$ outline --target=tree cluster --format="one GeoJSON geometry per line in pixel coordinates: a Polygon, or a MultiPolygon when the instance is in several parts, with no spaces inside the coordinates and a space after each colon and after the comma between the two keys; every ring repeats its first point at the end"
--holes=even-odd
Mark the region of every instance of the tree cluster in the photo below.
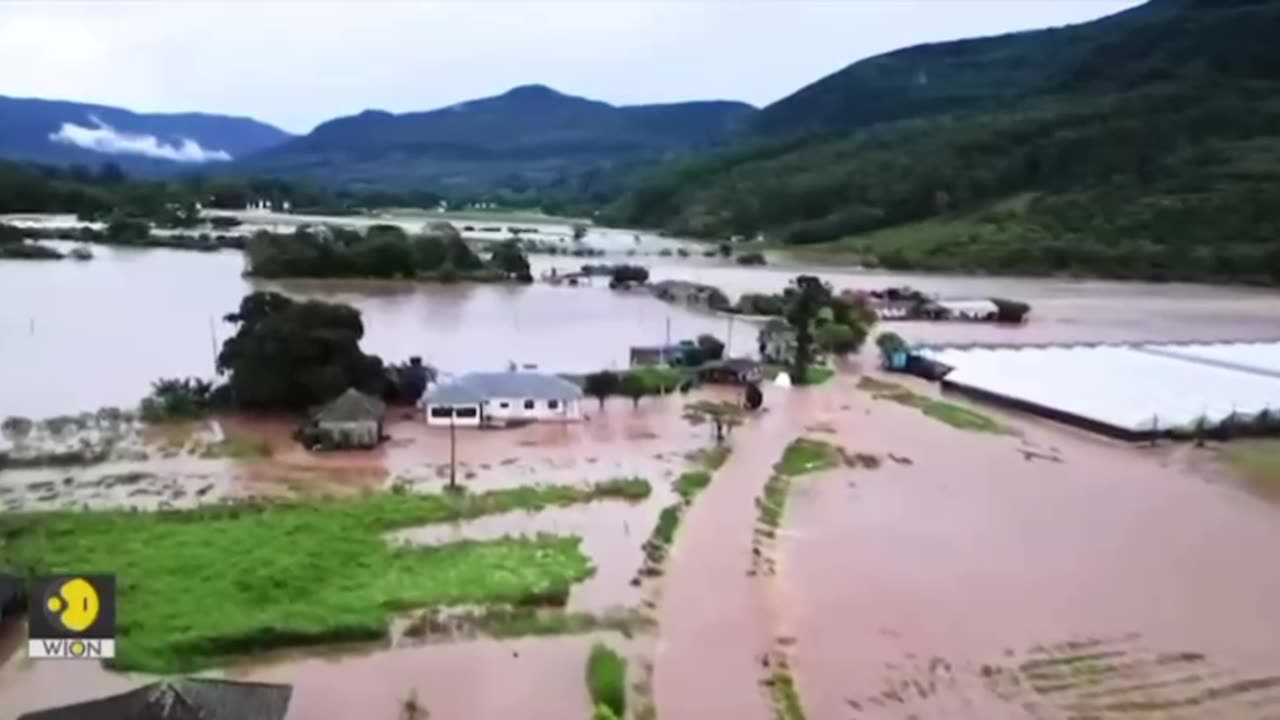
{"type": "Polygon", "coordinates": [[[338,227],[300,227],[291,234],[255,233],[248,241],[246,249],[250,274],[258,277],[373,278],[424,278],[444,280],[472,279],[476,280],[509,278],[524,282],[532,281],[528,261],[517,242],[511,241],[496,245],[488,264],[472,250],[453,226],[447,223],[431,223],[420,233],[411,235],[395,225],[374,225],[364,232],[338,227]]]}
{"type": "Polygon", "coordinates": [[[217,359],[218,371],[228,373],[228,396],[235,406],[255,410],[305,410],[330,400],[351,387],[379,397],[386,391],[387,378],[380,357],[364,354],[358,345],[364,331],[359,312],[349,306],[313,301],[295,301],[277,293],[256,292],[243,298],[238,310],[224,318],[238,325],[237,332],[225,341],[217,359]]]}

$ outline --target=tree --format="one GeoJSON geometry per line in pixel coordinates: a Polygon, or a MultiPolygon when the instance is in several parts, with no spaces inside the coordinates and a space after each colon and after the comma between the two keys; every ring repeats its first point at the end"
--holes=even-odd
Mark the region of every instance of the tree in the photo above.
{"type": "Polygon", "coordinates": [[[907,350],[908,345],[902,337],[893,332],[883,332],[878,335],[876,339],[876,344],[878,348],[883,354],[887,355],[907,350]]]}
{"type": "Polygon", "coordinates": [[[588,226],[584,223],[573,223],[571,227],[572,229],[572,236],[575,241],[579,241],[583,239],[588,232],[588,226]]]}
{"type": "Polygon", "coordinates": [[[461,234],[453,224],[447,221],[440,220],[437,220],[426,223],[421,234],[424,236],[437,238],[444,241],[457,240],[461,240],[461,234]]]}
{"type": "Polygon", "coordinates": [[[711,424],[715,442],[720,445],[732,429],[742,424],[745,418],[745,411],[734,402],[703,400],[687,405],[684,410],[683,417],[693,425],[711,424]]]}
{"type": "Polygon", "coordinates": [[[622,375],[619,381],[618,388],[619,393],[632,399],[633,403],[633,407],[638,408],[639,400],[647,394],[648,394],[649,388],[643,377],[634,372],[629,372],[622,375]]]}
{"type": "Polygon", "coordinates": [[[118,217],[111,221],[107,228],[107,237],[110,242],[122,244],[140,244],[146,241],[150,235],[150,224],[145,220],[126,217],[118,217]]]}
{"type": "Polygon", "coordinates": [[[798,384],[804,383],[808,375],[807,370],[813,359],[813,326],[820,310],[829,305],[831,298],[831,288],[815,276],[802,275],[795,278],[784,294],[787,301],[785,316],[788,323],[795,332],[795,346],[790,369],[792,380],[798,384]]]}
{"type": "Polygon", "coordinates": [[[700,351],[703,362],[721,360],[724,354],[725,344],[713,335],[707,334],[701,334],[696,339],[696,343],[700,351]]]}
{"type": "Polygon", "coordinates": [[[208,412],[212,406],[213,383],[206,380],[191,378],[165,378],[152,382],[152,393],[141,402],[141,416],[148,421],[157,421],[198,418],[208,412]]]}
{"type": "Polygon", "coordinates": [[[20,227],[13,225],[4,223],[0,223],[0,245],[7,244],[19,244],[23,242],[24,238],[24,233],[20,227]]]}
{"type": "Polygon", "coordinates": [[[437,372],[433,367],[423,364],[421,357],[411,356],[407,364],[388,366],[388,375],[391,381],[383,398],[392,404],[411,405],[417,402],[422,396],[429,382],[433,381],[437,376],[437,372]]]}
{"type": "Polygon", "coordinates": [[[621,382],[618,375],[610,371],[600,371],[595,373],[588,374],[584,379],[584,392],[588,395],[597,398],[602,410],[605,401],[608,397],[617,393],[621,382]]]}
{"type": "Polygon", "coordinates": [[[649,272],[646,267],[640,266],[624,264],[612,267],[610,287],[615,287],[633,284],[642,284],[648,281],[649,277],[649,272]]]}
{"type": "Polygon", "coordinates": [[[867,329],[860,325],[852,326],[835,322],[830,322],[819,326],[815,332],[815,338],[818,346],[828,352],[841,355],[857,352],[865,341],[867,329]]]}
{"type": "Polygon", "coordinates": [[[383,396],[387,380],[381,358],[363,353],[359,347],[363,327],[359,312],[350,306],[313,301],[295,301],[277,293],[256,291],[243,299],[237,312],[228,315],[225,319],[239,325],[237,333],[225,341],[217,359],[218,371],[229,373],[228,386],[233,403],[243,408],[269,410],[305,410],[330,400],[351,387],[376,396],[383,396]]]}
{"type": "Polygon", "coordinates": [[[521,248],[520,241],[512,238],[494,246],[491,254],[490,263],[494,268],[504,273],[507,277],[514,278],[527,283],[533,281],[528,260],[521,248]]]}

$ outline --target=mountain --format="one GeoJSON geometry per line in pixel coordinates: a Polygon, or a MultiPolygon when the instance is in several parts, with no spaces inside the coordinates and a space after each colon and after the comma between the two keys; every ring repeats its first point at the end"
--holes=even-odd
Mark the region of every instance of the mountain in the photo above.
{"type": "Polygon", "coordinates": [[[462,103],[431,111],[397,114],[373,110],[323,123],[308,134],[250,157],[238,165],[246,173],[304,177],[352,186],[393,187],[428,185],[443,190],[468,191],[500,185],[523,187],[545,184],[588,169],[606,167],[708,148],[735,132],[756,110],[745,103],[718,101],[617,107],[603,102],[562,94],[543,85],[517,87],[501,95],[462,103]]]}
{"type": "Polygon", "coordinates": [[[816,257],[836,257],[895,268],[1107,275],[1161,279],[1215,279],[1280,284],[1280,43],[1280,0],[1157,0],[1124,12],[1081,25],[907,48],[855,63],[755,113],[730,147],[649,171],[603,213],[609,220],[707,237],[762,234],[775,243],[796,246],[816,257]]]}
{"type": "Polygon", "coordinates": [[[73,102],[0,96],[0,157],[54,165],[82,164],[95,167],[109,160],[134,172],[163,172],[209,164],[221,164],[282,142],[292,136],[278,128],[247,118],[195,113],[165,114],[142,114],[119,108],[73,102]]]}

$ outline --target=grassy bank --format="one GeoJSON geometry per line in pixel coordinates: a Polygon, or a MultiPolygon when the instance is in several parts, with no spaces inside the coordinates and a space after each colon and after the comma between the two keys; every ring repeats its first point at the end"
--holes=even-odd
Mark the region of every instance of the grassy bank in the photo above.
{"type": "Polygon", "coordinates": [[[1280,441],[1244,441],[1224,445],[1221,450],[1223,458],[1230,467],[1243,478],[1251,490],[1262,496],[1270,498],[1280,498],[1280,441]]]}
{"type": "Polygon", "coordinates": [[[401,527],[463,519],[492,513],[578,503],[604,498],[635,499],[649,494],[644,480],[622,480],[589,487],[554,486],[518,488],[463,496],[383,493],[356,498],[294,503],[212,506],[191,511],[142,514],[126,512],[25,514],[0,518],[0,565],[23,573],[100,571],[118,575],[118,667],[170,674],[205,667],[234,656],[280,647],[383,638],[390,612],[437,605],[562,604],[573,584],[589,576],[593,568],[574,537],[551,537],[458,543],[426,547],[391,547],[381,533],[401,527]]]}
{"type": "Polygon", "coordinates": [[[774,707],[776,720],[805,720],[805,714],[792,676],[789,671],[784,668],[774,672],[766,682],[774,707]]]}
{"type": "Polygon", "coordinates": [[[586,682],[594,709],[594,717],[598,720],[615,718],[619,720],[625,717],[627,701],[626,692],[626,680],[627,662],[615,651],[603,644],[597,643],[592,648],[588,657],[586,669],[586,682]]]}
{"type": "Polygon", "coordinates": [[[858,388],[871,393],[874,398],[887,400],[918,409],[926,415],[956,428],[970,431],[1000,434],[1010,432],[1006,428],[987,416],[965,407],[918,394],[900,385],[864,376],[859,380],[858,388]]]}
{"type": "Polygon", "coordinates": [[[774,467],[775,473],[787,476],[792,476],[838,467],[842,461],[841,448],[821,440],[808,438],[797,438],[785,448],[782,458],[774,467]]]}

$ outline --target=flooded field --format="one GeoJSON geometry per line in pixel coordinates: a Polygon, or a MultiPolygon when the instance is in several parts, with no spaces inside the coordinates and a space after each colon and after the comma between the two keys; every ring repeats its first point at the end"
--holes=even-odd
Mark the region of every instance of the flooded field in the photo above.
{"type": "MultiPolygon", "coordinates": [[[[534,425],[508,430],[459,430],[456,438],[457,482],[473,493],[534,484],[582,484],[619,477],[643,477],[654,486],[643,502],[600,501],[572,507],[492,515],[465,522],[431,525],[390,533],[389,542],[432,544],[544,533],[579,536],[596,572],[571,590],[566,610],[608,614],[620,611],[643,613],[652,584],[633,582],[643,561],[642,547],[661,509],[674,499],[671,482],[692,464],[688,456],[711,442],[707,427],[694,428],[680,418],[684,398],[646,399],[636,407],[626,400],[587,404],[588,422],[572,425],[534,425]]],[[[435,717],[505,718],[533,697],[547,697],[521,717],[566,718],[588,706],[582,674],[592,635],[542,639],[413,643],[389,649],[385,643],[312,652],[275,653],[259,662],[214,672],[239,678],[293,683],[290,720],[336,720],[359,716],[396,716],[398,704],[413,690],[435,717]],[[360,692],[351,692],[351,678],[359,679],[360,692]],[[490,683],[502,688],[478,692],[490,683]]],[[[290,424],[276,420],[224,418],[217,421],[227,435],[261,437],[269,446],[269,456],[238,460],[182,456],[111,462],[82,467],[11,470],[0,473],[0,494],[22,508],[155,506],[160,500],[176,508],[232,498],[348,493],[392,488],[437,492],[448,482],[449,432],[414,420],[397,420],[388,427],[392,439],[377,452],[307,454],[288,439],[290,424]],[[192,492],[215,480],[212,491],[192,492]]],[[[149,676],[112,673],[83,662],[64,672],[58,663],[32,662],[15,640],[0,663],[0,717],[125,690],[151,680],[149,676]]],[[[609,644],[636,651],[636,674],[653,640],[641,635],[629,641],[614,633],[609,644]]],[[[23,634],[12,622],[0,636],[10,640],[23,634]]]]}
{"type": "MultiPolygon", "coordinates": [[[[674,499],[671,484],[711,435],[681,419],[682,397],[584,404],[585,423],[457,433],[457,481],[473,492],[543,483],[578,484],[623,477],[645,477],[654,489],[642,503],[612,500],[397,530],[387,541],[419,545],[542,533],[579,536],[597,572],[571,589],[567,608],[576,611],[642,610],[657,628],[609,642],[632,653],[636,667],[654,662],[654,699],[662,719],[772,716],[764,680],[786,659],[808,718],[862,718],[1280,718],[1280,647],[1272,622],[1280,599],[1280,570],[1266,550],[1280,545],[1280,505],[1233,482],[1196,447],[1129,448],[1040,421],[984,409],[1017,431],[1012,435],[975,434],[950,427],[915,409],[873,399],[846,373],[821,388],[766,390],[766,412],[733,432],[734,453],[684,516],[661,579],[632,584],[660,510],[674,499]],[[804,434],[885,459],[878,468],[844,468],[795,479],[782,529],[763,552],[758,541],[757,500],[784,448],[804,434]]],[[[215,347],[231,330],[217,320],[255,287],[350,303],[364,312],[366,350],[393,361],[415,354],[447,370],[499,369],[514,361],[566,372],[625,366],[628,346],[704,333],[727,334],[728,320],[601,287],[424,286],[390,283],[250,282],[239,254],[95,247],[91,263],[0,263],[0,415],[46,416],[137,402],[157,376],[212,375],[215,347]]],[[[449,480],[450,434],[402,416],[389,423],[390,441],[375,452],[311,454],[291,442],[292,421],[223,417],[216,425],[130,439],[127,455],[94,464],[0,472],[0,504],[7,511],[92,507],[178,508],[229,499],[379,491],[439,492],[449,480]],[[223,457],[200,448],[221,434],[254,439],[264,447],[251,457],[223,457]]],[[[279,655],[217,671],[234,677],[294,684],[290,720],[393,717],[412,691],[436,718],[586,717],[583,665],[592,636],[375,645],[279,655]]],[[[1025,342],[1280,339],[1277,294],[1245,289],[1037,279],[956,277],[821,270],[837,289],[909,285],[948,296],[1001,296],[1030,302],[1033,318],[1023,327],[911,322],[888,325],[914,342],[1025,342]]],[[[91,663],[32,663],[22,654],[13,622],[0,635],[0,717],[128,689],[151,678],[112,674],[91,663]]],[[[716,259],[643,256],[655,279],[686,279],[718,285],[730,293],[779,290],[806,266],[743,268],[716,259]]],[[[619,261],[636,242],[633,232],[593,230],[619,261]]],[[[535,256],[533,271],[577,269],[583,259],[535,256]]],[[[752,351],[755,332],[739,323],[730,352],[752,351]]],[[[250,222],[281,226],[300,218],[270,215],[250,222]]],[[[538,233],[562,237],[568,226],[547,224],[538,233]]],[[[416,227],[430,217],[391,218],[416,227]]]]}
{"type": "Polygon", "coordinates": [[[774,584],[775,633],[789,657],[809,717],[920,718],[1266,718],[1280,714],[1280,652],[1272,610],[1280,600],[1280,570],[1261,549],[1280,544],[1280,508],[1231,485],[1212,483],[1188,467],[1189,448],[1144,450],[1119,446],[1042,424],[1018,425],[1021,437],[963,433],[907,409],[852,392],[846,398],[825,400],[815,414],[836,431],[831,437],[851,450],[908,458],[910,463],[887,462],[877,470],[835,470],[795,483],[780,546],[779,575],[774,584]]]}

